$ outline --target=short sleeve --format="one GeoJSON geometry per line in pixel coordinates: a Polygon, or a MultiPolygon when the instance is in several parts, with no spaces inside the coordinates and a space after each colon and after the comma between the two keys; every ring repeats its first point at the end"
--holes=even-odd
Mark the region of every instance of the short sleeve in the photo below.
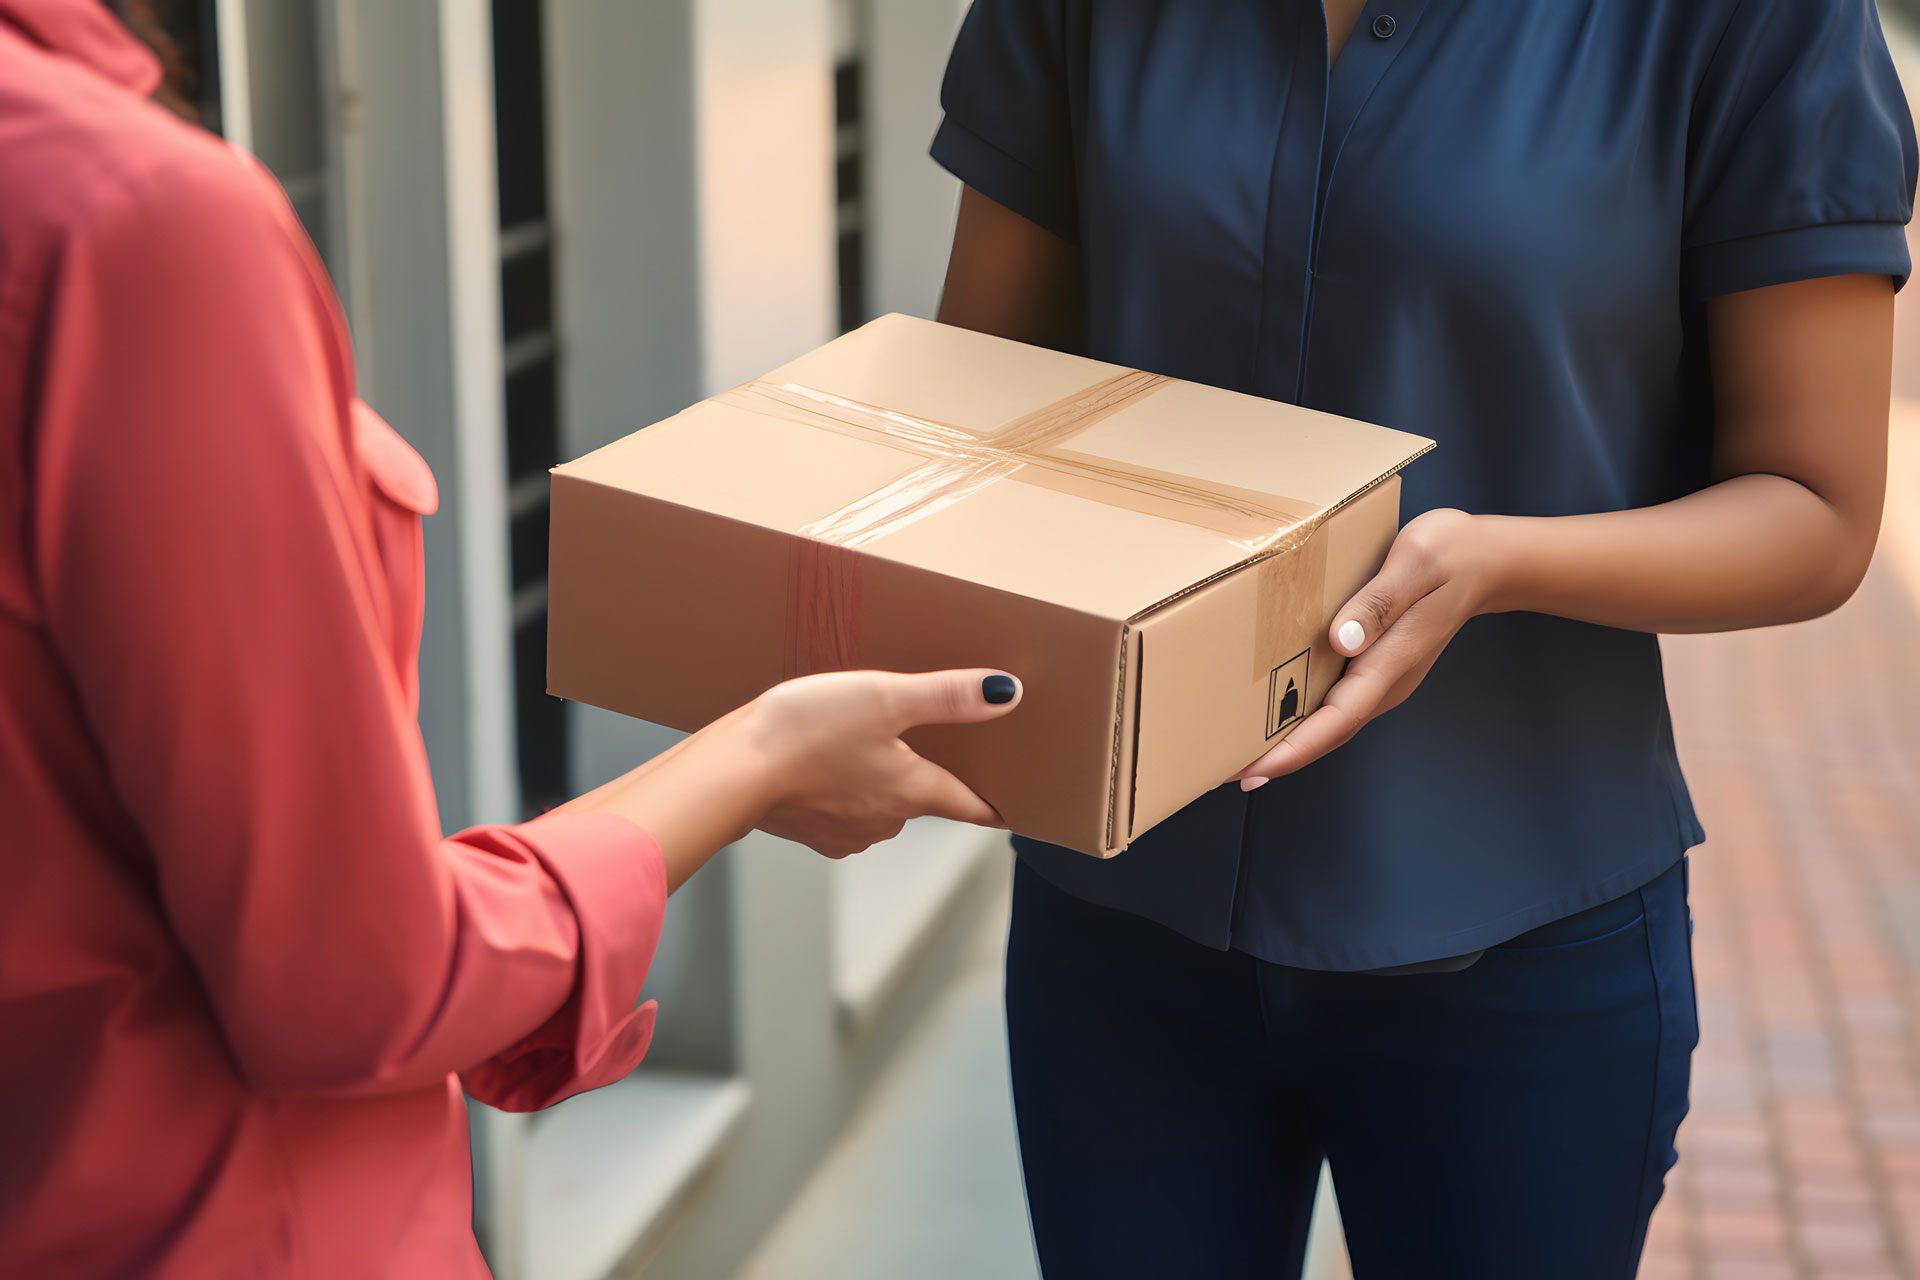
{"type": "Polygon", "coordinates": [[[930,149],[934,159],[963,182],[989,198],[1069,241],[1079,240],[1072,118],[1069,93],[1065,0],[974,0],[958,35],[940,92],[944,118],[930,149]]]}
{"type": "Polygon", "coordinates": [[[1695,99],[1689,142],[1682,268],[1684,292],[1694,300],[1806,279],[1847,274],[1886,274],[1903,285],[1911,269],[1904,228],[1911,216],[1916,180],[1916,147],[1912,119],[1871,0],[1740,0],[1714,50],[1695,99]]]}

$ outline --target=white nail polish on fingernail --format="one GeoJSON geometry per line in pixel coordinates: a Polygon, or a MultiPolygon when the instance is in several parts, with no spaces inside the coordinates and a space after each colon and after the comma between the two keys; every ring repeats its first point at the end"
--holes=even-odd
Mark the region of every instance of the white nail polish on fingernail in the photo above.
{"type": "Polygon", "coordinates": [[[1267,784],[1271,779],[1257,776],[1241,780],[1240,785],[1243,792],[1250,792],[1267,784]]]}
{"type": "Polygon", "coordinates": [[[1343,647],[1350,651],[1359,649],[1366,639],[1364,627],[1356,620],[1348,620],[1338,629],[1338,640],[1343,647]]]}

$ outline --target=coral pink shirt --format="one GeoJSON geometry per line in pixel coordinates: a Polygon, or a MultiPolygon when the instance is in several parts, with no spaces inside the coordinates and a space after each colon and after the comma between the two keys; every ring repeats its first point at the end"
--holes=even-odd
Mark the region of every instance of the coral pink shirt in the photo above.
{"type": "Polygon", "coordinates": [[[348,338],[323,270],[273,180],[248,157],[144,102],[156,69],[98,0],[0,0],[0,1275],[11,1277],[482,1277],[471,1225],[470,1157],[462,1089],[500,1107],[531,1109],[622,1077],[645,1053],[653,1006],[635,1007],[665,909],[665,870],[645,833],[611,815],[559,816],[442,839],[415,710],[423,584],[419,519],[437,500],[426,464],[357,399],[348,338]]]}

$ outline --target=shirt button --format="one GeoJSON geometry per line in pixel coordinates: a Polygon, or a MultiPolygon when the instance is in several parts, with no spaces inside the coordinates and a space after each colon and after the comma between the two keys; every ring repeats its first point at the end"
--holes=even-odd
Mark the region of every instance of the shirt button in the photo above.
{"type": "Polygon", "coordinates": [[[1391,38],[1397,30],[1397,22],[1391,15],[1381,14],[1374,19],[1371,28],[1373,35],[1377,38],[1384,40],[1391,38]]]}

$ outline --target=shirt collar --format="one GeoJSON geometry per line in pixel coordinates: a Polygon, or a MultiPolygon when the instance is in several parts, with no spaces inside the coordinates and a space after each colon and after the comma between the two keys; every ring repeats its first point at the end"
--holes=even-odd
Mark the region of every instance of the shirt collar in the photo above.
{"type": "Polygon", "coordinates": [[[0,22],[14,27],[27,38],[52,52],[81,64],[109,80],[145,98],[161,84],[161,70],[158,60],[121,22],[102,0],[0,0],[0,22]]]}

